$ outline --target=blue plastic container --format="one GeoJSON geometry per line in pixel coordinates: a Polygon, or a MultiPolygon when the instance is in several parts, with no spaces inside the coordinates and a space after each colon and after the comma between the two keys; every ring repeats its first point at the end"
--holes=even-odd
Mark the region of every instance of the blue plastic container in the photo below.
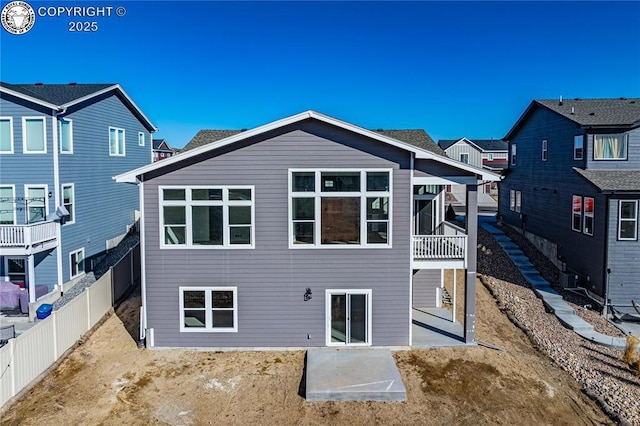
{"type": "Polygon", "coordinates": [[[43,304],[38,307],[36,311],[37,317],[39,319],[44,319],[48,317],[51,314],[53,305],[51,304],[43,304]]]}

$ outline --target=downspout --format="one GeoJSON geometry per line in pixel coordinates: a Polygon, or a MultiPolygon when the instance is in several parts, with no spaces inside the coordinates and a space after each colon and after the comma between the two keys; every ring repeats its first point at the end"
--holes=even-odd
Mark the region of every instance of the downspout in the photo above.
{"type": "Polygon", "coordinates": [[[144,177],[140,176],[138,179],[140,213],[139,233],[141,278],[141,304],[142,302],[140,320],[141,321],[139,338],[142,340],[146,338],[147,325],[146,280],[146,269],[145,230],[144,197],[144,177]]]}
{"type": "Polygon", "coordinates": [[[410,250],[409,286],[409,331],[409,346],[413,346],[413,335],[412,331],[413,317],[413,272],[414,250],[414,240],[413,236],[414,230],[414,179],[415,157],[415,153],[411,152],[410,155],[410,186],[409,190],[410,198],[410,218],[409,222],[410,250]]]}
{"type": "Polygon", "coordinates": [[[610,317],[608,316],[609,303],[609,279],[611,271],[609,267],[608,260],[609,230],[610,202],[610,195],[605,193],[605,198],[606,206],[605,211],[604,242],[604,260],[605,270],[603,271],[605,288],[604,289],[604,303],[602,315],[606,318],[610,317]]]}
{"type": "MultiPolygon", "coordinates": [[[[52,130],[53,152],[54,184],[54,202],[56,211],[60,204],[60,181],[59,164],[58,141],[58,115],[66,114],[66,107],[57,110],[53,110],[52,119],[52,130]]],[[[56,285],[62,297],[63,291],[62,255],[62,228],[59,220],[57,225],[58,231],[58,249],[56,255],[57,283],[56,285]]]]}

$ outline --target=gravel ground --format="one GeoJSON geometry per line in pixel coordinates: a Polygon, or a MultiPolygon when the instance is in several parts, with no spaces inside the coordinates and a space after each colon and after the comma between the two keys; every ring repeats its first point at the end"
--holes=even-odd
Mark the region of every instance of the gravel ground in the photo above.
{"type": "MultiPolygon", "coordinates": [[[[583,339],[572,331],[564,327],[553,314],[547,313],[542,303],[492,236],[482,229],[478,230],[478,238],[479,253],[478,260],[478,269],[482,282],[494,295],[503,310],[518,326],[524,330],[535,345],[550,357],[563,369],[571,374],[583,387],[586,393],[596,399],[611,416],[623,424],[640,425],[640,377],[625,363],[621,360],[622,351],[596,345],[583,339]]],[[[612,334],[611,325],[607,322],[601,323],[596,312],[581,307],[582,313],[589,317],[588,321],[601,331],[607,329],[606,334],[612,334]]],[[[547,281],[554,273],[549,266],[539,269],[547,281]]],[[[536,253],[531,253],[531,261],[539,268],[538,262],[544,263],[544,259],[536,259],[536,253]]],[[[530,255],[522,241],[514,240],[526,254],[530,255]]]]}
{"type": "Polygon", "coordinates": [[[64,295],[53,303],[53,310],[59,309],[83,292],[85,288],[89,287],[93,284],[113,266],[117,264],[120,259],[130,251],[139,241],[139,236],[130,234],[122,240],[120,244],[115,248],[108,252],[106,256],[101,260],[99,264],[95,266],[94,271],[88,273],[83,277],[72,287],[65,292],[64,295]]]}

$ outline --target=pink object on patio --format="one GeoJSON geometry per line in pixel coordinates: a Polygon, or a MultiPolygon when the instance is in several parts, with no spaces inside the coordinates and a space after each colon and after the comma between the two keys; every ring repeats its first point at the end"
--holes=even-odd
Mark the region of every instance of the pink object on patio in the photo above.
{"type": "Polygon", "coordinates": [[[19,286],[7,281],[0,281],[0,308],[9,309],[16,309],[20,303],[19,298],[21,293],[26,291],[21,289],[19,286]]]}

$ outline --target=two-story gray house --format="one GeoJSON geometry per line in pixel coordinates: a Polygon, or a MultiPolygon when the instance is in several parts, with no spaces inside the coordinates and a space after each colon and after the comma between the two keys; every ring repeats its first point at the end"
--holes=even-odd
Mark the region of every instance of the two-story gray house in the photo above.
{"type": "Polygon", "coordinates": [[[509,142],[509,164],[507,173],[500,186],[499,214],[505,222],[523,230],[562,270],[561,278],[562,284],[583,287],[603,303],[621,313],[634,313],[631,301],[640,302],[640,243],[638,239],[638,221],[640,194],[640,99],[621,98],[613,99],[534,100],[504,138],[509,142]]]}
{"type": "Polygon", "coordinates": [[[499,179],[495,174],[444,157],[431,139],[414,132],[411,140],[422,147],[398,139],[404,132],[373,132],[313,111],[309,111],[241,132],[202,131],[194,138],[196,147],[159,162],[116,176],[117,181],[138,185],[143,203],[141,222],[143,326],[148,347],[186,347],[241,348],[339,346],[411,346],[415,308],[437,307],[444,269],[466,269],[464,341],[475,341],[476,200],[478,182],[499,179]],[[468,184],[468,229],[446,223],[441,199],[445,184],[468,184]]]}
{"type": "Polygon", "coordinates": [[[46,291],[61,290],[63,284],[82,277],[105,252],[117,244],[135,222],[139,203],[137,190],[116,184],[112,179],[112,175],[151,163],[151,135],[156,128],[122,88],[116,84],[18,84],[0,83],[0,276],[9,281],[20,283],[28,288],[31,302],[36,301],[36,287],[46,291]]]}

